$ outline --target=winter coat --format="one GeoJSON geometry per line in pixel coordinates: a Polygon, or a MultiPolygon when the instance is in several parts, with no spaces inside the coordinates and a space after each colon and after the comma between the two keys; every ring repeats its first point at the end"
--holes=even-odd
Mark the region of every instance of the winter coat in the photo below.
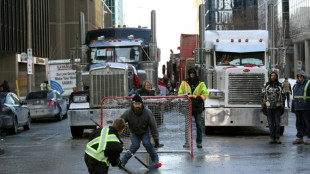
{"type": "Polygon", "coordinates": [[[139,89],[138,91],[137,89],[137,94],[139,94],[141,96],[155,96],[155,91],[153,90],[148,91],[144,89],[139,89]]]}
{"type": "MultiPolygon", "coordinates": [[[[302,82],[297,81],[293,88],[293,95],[292,108],[297,111],[298,110],[310,110],[310,80],[303,80],[302,82]]],[[[307,75],[303,72],[305,71],[301,71],[300,70],[299,75],[302,75],[307,79],[307,75]]]]}
{"type": "MultiPolygon", "coordinates": [[[[120,161],[120,154],[122,153],[123,149],[122,141],[120,139],[117,131],[114,127],[110,126],[109,129],[109,134],[115,134],[118,139],[119,139],[121,143],[117,142],[108,142],[104,151],[104,155],[108,158],[109,164],[110,162],[112,166],[116,166],[119,165],[120,161]]],[[[97,160],[85,153],[84,160],[85,158],[86,165],[87,163],[89,173],[92,173],[96,171],[98,173],[108,173],[109,166],[106,165],[106,163],[97,161],[97,160]],[[98,165],[102,166],[99,169],[98,165]]],[[[94,130],[94,131],[89,137],[89,142],[96,138],[100,136],[102,128],[101,128],[94,130]]],[[[94,148],[97,149],[98,147],[98,145],[94,145],[94,148]]]]}
{"type": "Polygon", "coordinates": [[[197,96],[197,98],[191,98],[192,104],[192,113],[194,114],[201,113],[204,109],[204,102],[207,98],[209,95],[209,94],[204,82],[200,81],[198,77],[197,76],[193,79],[195,80],[191,80],[189,77],[186,81],[182,81],[181,85],[180,85],[178,93],[179,95],[184,94],[198,95],[197,96]]]}
{"type": "MultiPolygon", "coordinates": [[[[268,109],[284,109],[284,103],[286,98],[285,91],[283,86],[278,80],[278,75],[276,81],[272,83],[271,80],[265,84],[263,89],[262,90],[262,107],[268,109]]],[[[273,72],[272,72],[269,77],[269,80],[271,75],[271,74],[275,73],[277,76],[277,73],[273,72]]]]}
{"type": "Polygon", "coordinates": [[[283,84],[284,88],[286,93],[290,93],[291,95],[291,86],[289,82],[288,81],[284,81],[283,84]]]}
{"type": "Polygon", "coordinates": [[[155,118],[153,116],[152,112],[147,108],[143,107],[143,110],[141,115],[136,115],[133,110],[133,108],[131,108],[124,112],[121,117],[122,118],[126,121],[124,122],[128,122],[129,128],[131,132],[139,136],[149,132],[149,128],[151,132],[154,139],[158,139],[158,132],[157,130],[155,118]]]}

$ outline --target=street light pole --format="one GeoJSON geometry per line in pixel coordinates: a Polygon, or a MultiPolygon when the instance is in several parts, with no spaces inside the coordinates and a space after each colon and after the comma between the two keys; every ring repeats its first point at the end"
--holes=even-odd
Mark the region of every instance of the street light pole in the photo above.
{"type": "MultiPolygon", "coordinates": [[[[27,0],[27,41],[28,39],[27,47],[28,45],[27,49],[32,48],[32,36],[31,29],[32,31],[31,24],[31,0],[27,0]]],[[[28,86],[27,90],[28,88],[28,93],[31,92],[31,89],[32,85],[31,87],[32,81],[31,83],[32,79],[31,81],[32,75],[28,73],[27,74],[27,81],[28,85],[26,86],[28,86]]],[[[28,57],[28,59],[31,58],[32,60],[32,56],[30,57],[28,57]]],[[[27,68],[28,70],[28,67],[27,68]]]]}

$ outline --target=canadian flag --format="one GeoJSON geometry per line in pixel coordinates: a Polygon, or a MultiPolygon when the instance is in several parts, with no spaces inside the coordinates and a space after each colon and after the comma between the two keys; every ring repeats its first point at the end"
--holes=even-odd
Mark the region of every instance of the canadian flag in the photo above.
{"type": "Polygon", "coordinates": [[[160,90],[160,94],[163,96],[166,96],[167,95],[167,91],[166,84],[162,81],[159,79],[158,80],[158,89],[160,90]]]}
{"type": "Polygon", "coordinates": [[[138,87],[140,83],[139,80],[138,75],[136,69],[133,65],[129,64],[127,65],[133,68],[133,78],[135,86],[138,87]]]}

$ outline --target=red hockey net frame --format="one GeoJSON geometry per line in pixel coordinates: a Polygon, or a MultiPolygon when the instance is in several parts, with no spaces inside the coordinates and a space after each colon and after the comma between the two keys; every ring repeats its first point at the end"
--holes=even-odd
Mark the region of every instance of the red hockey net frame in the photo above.
{"type": "MultiPolygon", "coordinates": [[[[185,152],[189,152],[192,158],[193,156],[193,146],[192,123],[192,104],[191,99],[187,96],[141,96],[145,107],[149,108],[152,112],[157,124],[159,135],[160,144],[164,144],[164,147],[157,149],[157,152],[162,153],[185,152]],[[183,148],[183,143],[173,141],[179,140],[177,135],[184,136],[185,140],[184,144],[188,146],[183,148]],[[170,146],[171,143],[175,145],[170,146]]],[[[112,124],[113,120],[120,117],[122,113],[126,110],[130,108],[132,103],[131,101],[132,97],[130,96],[124,96],[120,97],[106,97],[101,100],[100,125],[103,127],[112,124]]],[[[125,147],[130,145],[129,130],[126,126],[125,132],[121,135],[121,139],[124,143],[125,147]]]]}

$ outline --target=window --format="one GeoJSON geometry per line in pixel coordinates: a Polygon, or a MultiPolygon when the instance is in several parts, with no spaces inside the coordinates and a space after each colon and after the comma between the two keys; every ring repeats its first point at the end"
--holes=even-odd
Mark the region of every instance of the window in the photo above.
{"type": "Polygon", "coordinates": [[[216,65],[219,66],[233,66],[248,65],[263,66],[264,64],[264,52],[243,53],[238,53],[222,52],[216,52],[216,65]]]}

